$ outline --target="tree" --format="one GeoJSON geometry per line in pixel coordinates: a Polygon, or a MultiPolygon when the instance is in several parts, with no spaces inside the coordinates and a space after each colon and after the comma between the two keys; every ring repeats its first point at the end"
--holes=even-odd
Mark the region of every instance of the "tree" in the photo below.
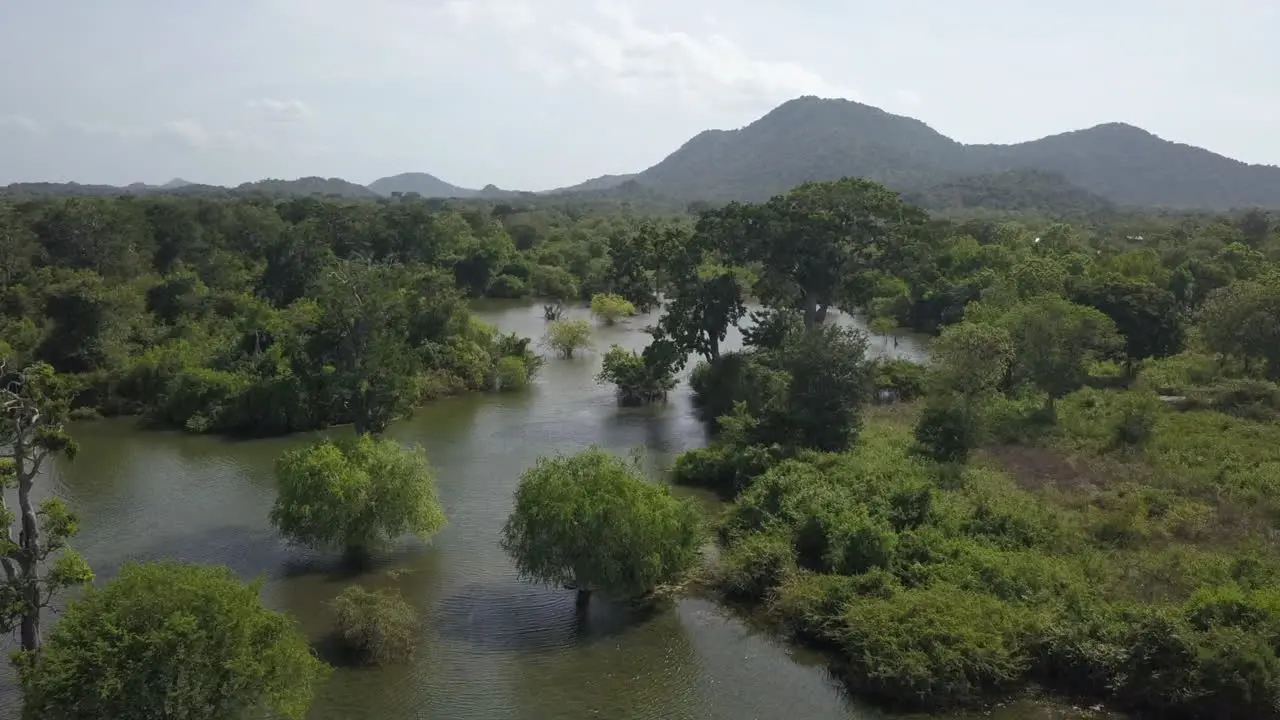
{"type": "Polygon", "coordinates": [[[349,261],[335,265],[325,280],[321,317],[308,345],[308,354],[318,366],[314,375],[325,378],[326,386],[321,394],[341,406],[341,416],[349,418],[358,434],[383,432],[392,421],[411,412],[418,398],[415,385],[420,363],[410,340],[414,287],[419,279],[399,268],[349,261]]]}
{"type": "Polygon", "coordinates": [[[656,247],[662,236],[652,222],[645,222],[633,233],[619,233],[610,238],[609,249],[611,263],[607,281],[613,293],[631,303],[641,312],[648,312],[658,301],[651,272],[656,264],[656,247]]]}
{"type": "Polygon", "coordinates": [[[812,449],[824,452],[842,452],[856,441],[860,426],[861,409],[873,386],[872,368],[866,359],[867,339],[863,332],[838,326],[824,326],[800,331],[789,336],[778,351],[776,366],[787,375],[786,390],[767,402],[750,434],[754,444],[777,445],[793,450],[812,449]]]}
{"type": "Polygon", "coordinates": [[[78,532],[77,519],[60,497],[45,499],[37,508],[32,497],[38,478],[47,470],[46,463],[51,456],[74,458],[78,447],[62,427],[68,409],[67,396],[56,384],[51,366],[38,364],[14,373],[0,357],[0,487],[16,487],[18,507],[16,516],[9,507],[7,495],[0,496],[0,515],[6,531],[0,553],[4,576],[0,592],[0,629],[9,633],[18,628],[22,652],[37,653],[41,650],[41,613],[60,591],[92,582],[93,574],[82,557],[67,546],[67,541],[78,532]],[[19,531],[16,541],[13,534],[15,520],[19,531]]]}
{"type": "Polygon", "coordinates": [[[1267,374],[1270,379],[1280,382],[1280,282],[1238,281],[1212,293],[1202,309],[1198,318],[1204,340],[1214,352],[1242,359],[1247,363],[1257,360],[1265,361],[1267,374]]]}
{"type": "Polygon", "coordinates": [[[303,449],[286,452],[276,463],[279,494],[270,512],[271,523],[291,541],[312,547],[342,549],[356,558],[410,533],[425,540],[444,526],[446,520],[436,492],[434,477],[423,451],[403,447],[393,440],[364,435],[352,440],[336,442],[328,439],[303,449]]]}
{"type": "Polygon", "coordinates": [[[687,277],[678,279],[674,298],[666,306],[658,324],[664,334],[686,352],[697,352],[710,363],[720,357],[720,345],[724,340],[731,325],[736,325],[746,312],[740,277],[735,270],[721,266],[708,266],[696,269],[687,277]]]}
{"type": "Polygon", "coordinates": [[[933,360],[932,373],[937,392],[954,392],[969,405],[982,396],[996,391],[1004,380],[1013,359],[1014,350],[1008,329],[985,323],[965,322],[944,329],[931,348],[933,360]]]}
{"type": "Polygon", "coordinates": [[[762,271],[755,293],[770,307],[800,310],[807,328],[823,322],[830,306],[850,305],[857,294],[849,283],[895,245],[921,232],[924,213],[902,201],[899,194],[869,180],[846,178],[830,182],[808,182],[759,206],[734,203],[700,221],[699,231],[712,233],[737,264],[758,263],[762,271]]]}
{"type": "Polygon", "coordinates": [[[1015,380],[1028,382],[1048,395],[1047,408],[1053,410],[1055,400],[1081,388],[1087,379],[1089,362],[1108,355],[1120,349],[1122,342],[1111,319],[1096,309],[1075,304],[1060,297],[1042,296],[1021,304],[1004,316],[1002,323],[1009,333],[1014,347],[1013,373],[1015,380]]]}
{"type": "Polygon", "coordinates": [[[543,341],[556,352],[565,358],[571,358],[576,350],[591,348],[591,326],[586,320],[580,319],[573,320],[558,320],[551,323],[543,341]]]}
{"type": "Polygon", "coordinates": [[[1113,278],[1090,288],[1078,295],[1078,301],[1097,309],[1112,319],[1125,342],[1126,367],[1131,374],[1135,363],[1143,359],[1167,357],[1181,351],[1183,343],[1182,315],[1174,294],[1147,281],[1113,278]]]}
{"type": "Polygon", "coordinates": [[[683,362],[683,356],[670,341],[658,337],[641,353],[627,350],[615,344],[604,357],[601,371],[597,376],[597,382],[615,384],[621,401],[624,405],[640,405],[665,400],[667,394],[676,384],[675,376],[683,362]]]}
{"type": "Polygon", "coordinates": [[[599,293],[592,297],[591,304],[591,313],[608,325],[613,325],[619,320],[636,314],[636,308],[632,303],[620,295],[605,293],[599,293]]]}
{"type": "Polygon", "coordinates": [[[678,577],[698,561],[702,534],[699,512],[689,501],[677,500],[666,486],[646,481],[637,467],[596,447],[566,456],[542,457],[522,475],[515,497],[515,506],[503,529],[501,545],[512,556],[522,577],[539,582],[577,587],[579,608],[586,606],[594,590],[623,596],[643,594],[678,577]]]}
{"type": "Polygon", "coordinates": [[[356,584],[345,589],[332,603],[338,638],[346,649],[364,664],[383,665],[410,658],[415,650],[416,636],[420,623],[415,611],[398,592],[387,590],[370,591],[356,584]]]}
{"type": "Polygon", "coordinates": [[[70,720],[180,718],[195,720],[254,717],[270,711],[298,720],[305,716],[316,687],[328,669],[312,655],[306,639],[289,616],[263,607],[260,597],[260,581],[246,586],[228,568],[166,561],[146,564],[128,563],[107,587],[88,590],[82,598],[70,604],[38,659],[21,671],[27,709],[34,717],[70,720]]]}

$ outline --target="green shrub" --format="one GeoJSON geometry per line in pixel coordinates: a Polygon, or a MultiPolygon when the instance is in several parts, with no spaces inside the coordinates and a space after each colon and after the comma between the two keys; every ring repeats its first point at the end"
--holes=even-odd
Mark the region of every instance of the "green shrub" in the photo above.
{"type": "Polygon", "coordinates": [[[1139,384],[1157,393],[1167,395],[1180,395],[1193,388],[1212,384],[1221,378],[1223,373],[1221,361],[1214,355],[1196,353],[1188,351],[1170,357],[1145,361],[1139,373],[1139,384]]]}
{"type": "Polygon", "coordinates": [[[412,657],[416,645],[419,621],[413,608],[396,592],[384,590],[371,591],[355,585],[345,589],[332,603],[337,636],[346,650],[362,664],[383,665],[406,660],[412,657]]]}
{"type": "Polygon", "coordinates": [[[781,584],[795,571],[795,560],[790,538],[776,534],[760,534],[746,537],[723,557],[715,572],[714,583],[727,597],[737,600],[760,601],[781,584]]]}
{"type": "Polygon", "coordinates": [[[927,456],[936,461],[945,463],[964,462],[979,442],[979,429],[974,416],[956,403],[941,401],[932,401],[925,406],[917,422],[915,436],[921,450],[927,456]]]}
{"type": "Polygon", "coordinates": [[[976,703],[1008,689],[1022,678],[1031,665],[1023,643],[1032,627],[1031,617],[989,596],[942,585],[935,587],[900,591],[889,599],[863,598],[850,602],[836,633],[847,660],[847,680],[853,689],[897,704],[937,707],[976,703]]]}
{"type": "Polygon", "coordinates": [[[877,391],[891,391],[899,401],[910,402],[922,396],[925,391],[927,376],[927,368],[923,364],[900,358],[881,358],[872,362],[872,369],[874,386],[877,391]]]}
{"type": "Polygon", "coordinates": [[[636,314],[636,309],[633,304],[620,295],[609,293],[598,293],[591,298],[591,313],[608,325],[612,325],[623,318],[632,316],[636,314]]]}
{"type": "Polygon", "coordinates": [[[526,365],[523,359],[509,356],[500,358],[497,365],[497,373],[499,389],[503,391],[511,391],[523,389],[528,386],[530,379],[526,365]]]}

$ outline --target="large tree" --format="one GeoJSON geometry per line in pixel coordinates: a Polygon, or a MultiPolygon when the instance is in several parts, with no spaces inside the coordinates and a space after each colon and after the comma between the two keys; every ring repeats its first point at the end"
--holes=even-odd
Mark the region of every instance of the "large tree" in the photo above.
{"type": "Polygon", "coordinates": [[[270,513],[271,522],[291,541],[318,548],[342,549],[356,558],[410,533],[425,540],[445,525],[445,517],[436,492],[434,478],[424,452],[403,447],[391,439],[363,435],[351,440],[338,442],[326,440],[302,449],[286,452],[275,464],[279,493],[270,513]]]}
{"type": "Polygon", "coordinates": [[[1090,361],[1108,357],[1120,350],[1122,341],[1111,318],[1096,309],[1072,303],[1064,298],[1053,296],[1041,296],[1017,306],[1004,316],[1002,324],[1008,331],[1014,347],[1013,375],[1015,380],[1028,383],[1047,394],[1047,407],[1052,410],[1056,400],[1082,387],[1087,381],[1090,361]]]}
{"type": "Polygon", "coordinates": [[[522,475],[515,497],[515,506],[503,529],[501,545],[512,556],[521,575],[537,582],[575,586],[580,607],[585,606],[594,590],[628,597],[645,593],[659,585],[673,581],[697,562],[702,537],[699,510],[688,501],[676,500],[666,486],[646,481],[636,466],[595,447],[575,454],[541,458],[522,475]]]}
{"type": "Polygon", "coordinates": [[[1268,378],[1280,382],[1280,278],[1271,278],[1270,281],[1238,281],[1211,294],[1199,316],[1202,335],[1210,348],[1216,352],[1243,360],[1246,364],[1257,361],[1265,361],[1268,378]]]}
{"type": "Polygon", "coordinates": [[[16,514],[10,509],[7,493],[0,497],[0,515],[6,531],[0,547],[0,561],[4,574],[0,592],[0,631],[18,630],[22,651],[35,654],[41,647],[41,612],[60,591],[90,582],[94,576],[83,558],[66,546],[69,539],[77,533],[77,520],[61,498],[51,497],[37,505],[34,497],[37,481],[47,473],[51,456],[75,457],[77,446],[62,427],[68,406],[49,366],[37,364],[19,371],[7,367],[0,356],[0,483],[4,488],[15,487],[18,506],[16,514]],[[14,538],[15,520],[18,533],[14,538]]]}
{"type": "Polygon", "coordinates": [[[91,590],[68,607],[38,659],[22,668],[26,708],[33,717],[66,720],[151,720],[157,718],[182,718],[186,720],[228,720],[264,716],[265,712],[297,720],[304,718],[316,686],[328,669],[313,656],[305,637],[287,615],[263,607],[259,583],[244,585],[227,567],[161,562],[124,565],[118,577],[103,588],[91,590]]]}
{"type": "Polygon", "coordinates": [[[759,205],[731,204],[700,224],[700,230],[714,234],[720,247],[738,264],[751,264],[761,269],[755,292],[767,305],[801,310],[806,327],[821,323],[831,306],[851,306],[858,295],[851,282],[899,243],[924,231],[924,213],[902,201],[897,193],[868,180],[847,178],[830,182],[809,182],[759,205]]]}

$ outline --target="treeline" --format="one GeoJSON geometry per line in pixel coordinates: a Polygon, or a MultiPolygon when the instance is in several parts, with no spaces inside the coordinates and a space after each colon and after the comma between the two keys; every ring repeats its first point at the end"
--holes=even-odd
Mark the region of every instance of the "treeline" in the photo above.
{"type": "Polygon", "coordinates": [[[518,358],[531,373],[536,363],[526,340],[503,335],[473,319],[467,309],[467,298],[540,296],[561,300],[584,298],[612,287],[619,272],[630,273],[627,248],[646,227],[638,217],[553,209],[521,210],[508,205],[452,205],[426,201],[331,201],[120,196],[96,198],[55,198],[0,206],[0,354],[14,367],[47,362],[68,387],[81,414],[139,414],[158,424],[200,432],[270,435],[351,422],[375,428],[427,398],[494,387],[503,358],[518,358]],[[383,417],[368,408],[389,406],[373,396],[398,399],[383,417]]]}

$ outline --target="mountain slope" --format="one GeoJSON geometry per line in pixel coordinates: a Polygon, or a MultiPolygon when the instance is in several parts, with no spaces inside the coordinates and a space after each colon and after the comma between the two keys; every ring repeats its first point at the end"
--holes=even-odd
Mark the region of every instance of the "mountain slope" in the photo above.
{"type": "Polygon", "coordinates": [[[468,198],[477,196],[480,191],[453,185],[427,173],[411,172],[378,179],[368,185],[368,189],[382,196],[389,196],[395,193],[416,193],[427,198],[468,198]]]}
{"type": "Polygon", "coordinates": [[[1247,164],[1195,147],[1166,141],[1129,125],[1109,124],[1012,145],[963,145],[917,120],[851,101],[804,97],[785,103],[743,129],[703,131],[662,161],[636,176],[636,181],[658,192],[676,197],[714,201],[763,199],[808,180],[828,180],[846,176],[866,177],[902,191],[921,190],[962,178],[984,174],[1034,170],[1060,175],[1065,181],[1116,204],[1219,209],[1246,206],[1280,207],[1280,168],[1247,164]]]}
{"type": "Polygon", "coordinates": [[[1014,170],[962,177],[928,186],[904,191],[903,196],[907,201],[935,212],[946,213],[965,213],[977,210],[987,210],[999,212],[1036,212],[1057,215],[1091,216],[1116,210],[1116,205],[1098,195],[1085,190],[1067,181],[1061,174],[1035,170],[1014,170]]]}
{"type": "Polygon", "coordinates": [[[336,196],[352,198],[370,198],[377,197],[376,193],[366,187],[338,178],[322,178],[315,175],[294,180],[267,179],[241,184],[234,189],[239,193],[259,193],[268,195],[305,196],[336,196]]]}
{"type": "Polygon", "coordinates": [[[629,174],[613,174],[596,177],[575,185],[544,191],[538,194],[545,195],[602,191],[614,189],[635,178],[637,174],[631,173],[629,174]]]}
{"type": "Polygon", "coordinates": [[[639,183],[678,197],[716,201],[762,199],[809,180],[829,180],[848,175],[864,177],[899,188],[941,181],[940,169],[950,168],[955,174],[963,173],[964,147],[921,122],[850,101],[804,97],[785,103],[746,127],[734,131],[711,130],[700,133],[667,158],[636,176],[639,183]]]}

